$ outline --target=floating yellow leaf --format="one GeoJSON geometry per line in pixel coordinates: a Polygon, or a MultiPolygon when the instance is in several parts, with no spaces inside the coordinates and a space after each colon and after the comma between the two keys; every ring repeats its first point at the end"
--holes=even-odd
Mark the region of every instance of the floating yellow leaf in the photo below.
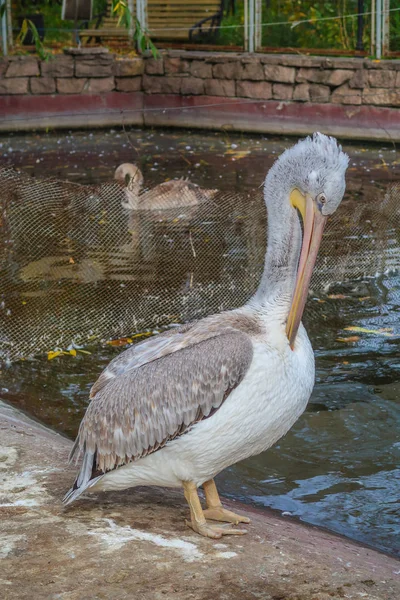
{"type": "Polygon", "coordinates": [[[336,338],[336,341],[340,342],[351,343],[359,341],[360,337],[358,336],[351,336],[349,337],[342,337],[336,338]]]}
{"type": "Polygon", "coordinates": [[[352,326],[344,328],[346,331],[350,331],[364,333],[379,335],[387,336],[388,337],[392,337],[393,334],[388,332],[392,332],[392,329],[388,328],[383,328],[374,330],[356,326],[352,326]]]}
{"type": "Polygon", "coordinates": [[[115,347],[126,345],[132,343],[132,338],[123,337],[118,339],[107,341],[107,344],[112,346],[115,347]]]}
{"type": "Polygon", "coordinates": [[[77,351],[73,348],[69,350],[69,354],[75,357],[76,357],[77,353],[77,351]]]}
{"type": "Polygon", "coordinates": [[[91,352],[85,350],[79,349],[78,348],[78,352],[89,355],[91,355],[91,352]]]}
{"type": "Polygon", "coordinates": [[[61,351],[49,351],[47,355],[47,357],[49,361],[64,353],[61,351]]]}
{"type": "Polygon", "coordinates": [[[144,337],[151,336],[152,334],[152,332],[141,332],[143,333],[138,333],[130,337],[133,339],[139,338],[140,337],[144,337]]]}
{"type": "Polygon", "coordinates": [[[359,300],[360,302],[364,301],[371,298],[369,297],[371,296],[367,296],[363,297],[360,297],[359,300]]]}
{"type": "Polygon", "coordinates": [[[230,149],[225,152],[225,155],[229,155],[236,160],[239,160],[249,155],[250,154],[250,150],[240,151],[232,149],[230,149]]]}
{"type": "Polygon", "coordinates": [[[341,294],[332,294],[327,296],[329,297],[327,298],[332,299],[344,299],[348,298],[348,296],[341,294]]]}

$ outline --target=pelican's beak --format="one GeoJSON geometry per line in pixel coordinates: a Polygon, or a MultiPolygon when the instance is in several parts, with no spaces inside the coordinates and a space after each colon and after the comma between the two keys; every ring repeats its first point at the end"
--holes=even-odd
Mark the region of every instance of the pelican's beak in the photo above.
{"type": "Polygon", "coordinates": [[[302,246],[293,298],[286,326],[286,332],[290,346],[293,350],[295,340],[302,317],[307,298],[308,290],[312,273],[316,260],[323,232],[328,217],[322,215],[316,204],[309,195],[303,195],[299,190],[295,189],[291,192],[290,201],[293,207],[297,208],[302,216],[303,224],[303,235],[302,246]]]}

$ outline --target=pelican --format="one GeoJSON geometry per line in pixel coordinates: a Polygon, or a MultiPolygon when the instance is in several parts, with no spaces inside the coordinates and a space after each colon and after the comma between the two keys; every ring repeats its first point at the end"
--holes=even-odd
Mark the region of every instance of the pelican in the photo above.
{"type": "Polygon", "coordinates": [[[334,138],[317,133],[284,152],[269,171],[264,183],[264,196],[268,212],[268,244],[263,275],[255,295],[241,308],[217,314],[158,335],[124,351],[107,366],[90,391],[92,400],[82,421],[71,456],[83,454],[82,466],[73,487],[63,499],[67,503],[74,501],[85,491],[116,490],[142,485],[182,487],[190,509],[189,526],[201,535],[212,538],[246,532],[234,525],[250,522],[247,518],[225,509],[221,503],[214,480],[215,476],[228,466],[266,450],[284,435],[304,411],[314,384],[314,355],[305,329],[301,322],[311,276],[327,218],[338,208],[345,190],[345,173],[349,160],[334,138]],[[201,485],[204,489],[207,508],[203,510],[197,493],[201,485]]]}
{"type": "Polygon", "coordinates": [[[151,189],[139,194],[143,185],[144,180],[143,175],[139,168],[135,165],[130,163],[123,163],[116,169],[114,177],[117,181],[126,186],[125,192],[126,202],[123,202],[123,207],[132,210],[151,210],[175,208],[190,206],[194,206],[213,198],[218,190],[202,188],[186,179],[171,180],[160,184],[151,189]]]}

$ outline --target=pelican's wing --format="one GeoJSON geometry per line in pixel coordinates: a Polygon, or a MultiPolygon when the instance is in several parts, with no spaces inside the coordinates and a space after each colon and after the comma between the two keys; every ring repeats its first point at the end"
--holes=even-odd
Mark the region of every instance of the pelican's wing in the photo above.
{"type": "MultiPolygon", "coordinates": [[[[98,379],[92,387],[90,393],[90,398],[94,398],[97,393],[112,380],[130,370],[134,369],[170,354],[188,346],[199,340],[195,332],[197,323],[195,322],[162,333],[134,345],[123,352],[111,361],[101,374],[98,379]],[[194,335],[186,335],[194,329],[194,335]]],[[[207,338],[217,334],[213,329],[207,329],[207,338]]],[[[199,339],[204,339],[204,329],[203,336],[199,339]]]]}
{"type": "Polygon", "coordinates": [[[81,424],[72,455],[78,449],[84,453],[81,470],[73,487],[65,498],[66,503],[72,501],[99,476],[128,462],[143,457],[160,449],[169,441],[181,435],[197,422],[208,417],[218,409],[235,387],[239,385],[248,370],[253,354],[253,346],[249,335],[240,331],[225,332],[174,352],[136,368],[128,369],[121,375],[112,379],[96,393],[81,424]]]}

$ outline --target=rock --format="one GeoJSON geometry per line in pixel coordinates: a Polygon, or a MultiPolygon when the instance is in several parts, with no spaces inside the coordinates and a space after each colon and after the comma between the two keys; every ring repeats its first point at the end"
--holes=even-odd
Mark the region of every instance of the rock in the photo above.
{"type": "Polygon", "coordinates": [[[162,58],[159,59],[149,58],[145,60],[145,73],[149,75],[163,75],[164,73],[164,63],[162,58]]]}
{"type": "Polygon", "coordinates": [[[330,88],[327,86],[315,84],[311,84],[310,87],[310,101],[318,103],[324,103],[329,101],[330,95],[330,88]]]}
{"type": "Polygon", "coordinates": [[[349,82],[349,86],[350,88],[359,89],[363,89],[367,84],[367,74],[365,70],[364,69],[360,69],[355,72],[353,76],[350,80],[349,82]]]}
{"type": "Polygon", "coordinates": [[[338,88],[332,92],[331,102],[337,104],[347,104],[360,105],[362,102],[362,94],[361,90],[355,89],[350,88],[349,84],[346,83],[338,88]]]}
{"type": "Polygon", "coordinates": [[[258,99],[265,99],[267,100],[272,98],[272,87],[271,83],[267,82],[259,82],[241,81],[237,81],[237,96],[242,97],[246,97],[258,99]]]}
{"type": "Polygon", "coordinates": [[[144,75],[143,78],[143,91],[147,93],[166,93],[179,94],[181,86],[181,78],[168,76],[161,77],[144,75]]]}
{"type": "Polygon", "coordinates": [[[181,94],[186,95],[200,95],[204,94],[204,80],[200,78],[192,77],[182,79],[181,94]]]}
{"type": "Polygon", "coordinates": [[[390,90],[386,88],[379,88],[369,89],[367,88],[363,90],[362,100],[363,104],[381,105],[392,106],[400,106],[400,90],[390,90]]]}
{"type": "Polygon", "coordinates": [[[388,70],[371,70],[368,77],[370,86],[376,88],[394,88],[396,81],[396,72],[388,70]]]}
{"type": "Polygon", "coordinates": [[[397,89],[398,88],[400,87],[400,71],[398,71],[396,77],[396,81],[395,85],[397,89]]]}
{"type": "Polygon", "coordinates": [[[212,96],[224,96],[228,97],[235,96],[235,82],[227,80],[205,79],[205,94],[212,96]]]}
{"type": "Polygon", "coordinates": [[[114,76],[102,78],[89,78],[84,88],[84,92],[97,94],[106,93],[112,91],[115,87],[114,76]]]}
{"type": "Polygon", "coordinates": [[[71,55],[79,57],[83,56],[85,57],[93,55],[108,55],[113,56],[109,51],[109,49],[104,47],[81,47],[79,48],[72,47],[68,48],[64,48],[63,51],[65,55],[71,55]]]}
{"type": "Polygon", "coordinates": [[[212,65],[200,60],[194,60],[190,66],[190,72],[194,77],[205,78],[212,78],[212,65]]]}
{"type": "Polygon", "coordinates": [[[273,98],[279,100],[284,100],[288,101],[292,99],[293,93],[293,86],[289,84],[274,83],[272,87],[273,94],[273,98]]]}
{"type": "Polygon", "coordinates": [[[142,77],[116,77],[115,82],[117,91],[124,92],[131,92],[140,91],[142,88],[142,77]]]}
{"type": "Polygon", "coordinates": [[[283,83],[294,83],[295,79],[295,68],[291,67],[276,65],[264,65],[264,71],[265,79],[276,82],[283,83]]]}
{"type": "Polygon", "coordinates": [[[336,69],[329,73],[328,72],[328,76],[326,80],[326,84],[333,87],[340,86],[349,80],[354,75],[354,71],[340,69],[336,69]]]}
{"type": "Polygon", "coordinates": [[[73,56],[65,55],[58,55],[48,61],[41,61],[40,65],[41,75],[47,77],[74,77],[74,61],[73,56]]]}
{"type": "Polygon", "coordinates": [[[54,77],[32,77],[30,80],[30,89],[33,94],[52,94],[56,92],[56,85],[54,77]]]}
{"type": "Polygon", "coordinates": [[[116,60],[114,66],[114,75],[117,77],[135,77],[143,74],[144,70],[144,63],[143,59],[139,58],[129,59],[116,60]]]}
{"type": "Polygon", "coordinates": [[[3,77],[8,67],[9,63],[8,59],[4,58],[0,58],[0,77],[3,77]]]}
{"type": "Polygon", "coordinates": [[[19,77],[36,76],[40,75],[38,61],[32,57],[20,56],[22,57],[10,57],[8,67],[6,72],[5,77],[19,77]]]}
{"type": "Polygon", "coordinates": [[[184,524],[189,512],[181,491],[158,488],[138,488],[118,493],[90,495],[66,508],[61,505],[61,498],[73,481],[76,467],[68,466],[66,459],[73,443],[1,402],[0,409],[1,447],[0,452],[2,518],[0,522],[2,599],[7,600],[90,600],[94,599],[115,600],[160,600],[208,600],[215,597],[230,600],[338,600],[346,596],[374,600],[393,600],[400,597],[399,564],[396,559],[322,530],[278,515],[270,510],[259,510],[223,499],[227,507],[251,518],[247,536],[228,536],[215,541],[198,536],[184,524]]]}
{"type": "Polygon", "coordinates": [[[329,72],[325,70],[321,69],[305,68],[299,68],[296,78],[297,83],[307,82],[318,83],[325,83],[329,76],[329,72]]]}
{"type": "Polygon", "coordinates": [[[305,102],[310,100],[310,85],[307,83],[301,83],[297,85],[296,85],[294,89],[293,96],[293,100],[301,101],[305,102]]]}
{"type": "Polygon", "coordinates": [[[114,65],[113,55],[109,54],[101,54],[97,55],[91,55],[77,56],[75,60],[75,77],[107,77],[113,75],[113,63],[114,65]]]}
{"type": "Polygon", "coordinates": [[[9,95],[18,94],[28,94],[28,88],[29,78],[27,77],[23,78],[19,76],[18,78],[4,79],[0,79],[0,94],[11,94],[9,95]]]}
{"type": "Polygon", "coordinates": [[[242,64],[241,71],[239,74],[240,79],[247,80],[256,80],[260,81],[264,80],[264,72],[263,67],[259,61],[253,61],[251,62],[246,62],[242,64]]]}
{"type": "Polygon", "coordinates": [[[236,62],[226,62],[213,65],[213,77],[219,79],[236,79],[240,77],[241,71],[241,67],[240,63],[236,62]]]}
{"type": "Polygon", "coordinates": [[[180,58],[172,58],[167,56],[164,60],[164,70],[165,74],[169,74],[171,75],[185,73],[189,71],[189,62],[180,58]]]}
{"type": "Polygon", "coordinates": [[[63,94],[78,94],[82,93],[84,89],[87,82],[87,78],[57,78],[56,81],[57,92],[63,94]]]}

